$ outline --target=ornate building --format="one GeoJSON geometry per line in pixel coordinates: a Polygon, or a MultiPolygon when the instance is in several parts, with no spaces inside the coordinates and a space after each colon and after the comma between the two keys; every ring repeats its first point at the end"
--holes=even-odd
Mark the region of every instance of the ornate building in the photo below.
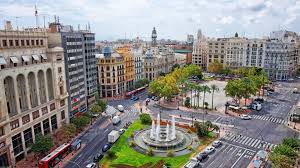
{"type": "Polygon", "coordinates": [[[197,35],[197,39],[193,44],[192,61],[192,63],[199,66],[204,70],[208,69],[207,68],[207,64],[208,48],[207,42],[205,38],[202,34],[201,30],[199,30],[197,35]]]}
{"type": "Polygon", "coordinates": [[[155,27],[154,27],[152,31],[152,37],[151,35],[152,39],[152,44],[151,42],[152,47],[156,47],[157,45],[157,35],[155,27]]]}
{"type": "Polygon", "coordinates": [[[47,31],[44,29],[38,29],[15,30],[9,29],[0,31],[0,123],[0,167],[14,166],[16,161],[20,160],[26,156],[30,149],[30,145],[35,141],[35,137],[39,134],[47,135],[60,127],[63,122],[68,122],[68,107],[67,100],[68,94],[66,88],[65,68],[64,59],[64,53],[61,47],[48,48],[47,31]]]}

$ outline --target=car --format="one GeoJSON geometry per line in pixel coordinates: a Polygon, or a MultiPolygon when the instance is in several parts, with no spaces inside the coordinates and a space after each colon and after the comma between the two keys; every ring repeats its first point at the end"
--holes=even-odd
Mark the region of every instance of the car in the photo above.
{"type": "Polygon", "coordinates": [[[255,98],[254,101],[261,103],[265,102],[264,101],[264,99],[262,98],[255,98]]]}
{"type": "Polygon", "coordinates": [[[213,142],[212,146],[216,148],[220,147],[222,144],[222,142],[218,140],[217,140],[213,142]]]}
{"type": "Polygon", "coordinates": [[[151,98],[153,101],[156,97],[157,96],[152,96],[151,98]]]}
{"type": "Polygon", "coordinates": [[[118,105],[117,108],[120,112],[124,112],[124,106],[122,105],[118,105]]]}
{"type": "Polygon", "coordinates": [[[105,156],[101,153],[99,153],[95,155],[94,158],[94,162],[98,162],[105,156]]]}
{"type": "Polygon", "coordinates": [[[255,102],[251,103],[251,108],[254,110],[260,111],[262,109],[262,105],[258,102],[255,102]]]}
{"type": "Polygon", "coordinates": [[[150,98],[147,98],[146,101],[148,104],[150,102],[150,98]]]}
{"type": "Polygon", "coordinates": [[[106,152],[107,151],[111,148],[111,144],[108,143],[104,145],[102,149],[102,152],[106,152]]]}
{"type": "Polygon", "coordinates": [[[94,163],[90,163],[85,167],[88,168],[96,168],[97,167],[96,163],[92,162],[94,163]]]}
{"type": "Polygon", "coordinates": [[[155,97],[154,101],[159,101],[160,98],[159,97],[155,97]]]}
{"type": "Polygon", "coordinates": [[[251,120],[252,118],[252,117],[248,115],[242,114],[241,117],[241,119],[246,120],[251,120]]]}
{"type": "Polygon", "coordinates": [[[199,153],[196,158],[197,158],[198,161],[202,162],[204,160],[208,157],[208,154],[204,152],[200,153],[199,153]]]}
{"type": "Polygon", "coordinates": [[[275,89],[271,88],[268,88],[267,91],[270,92],[275,92],[275,89]]]}
{"type": "Polygon", "coordinates": [[[293,91],[293,93],[298,94],[299,92],[298,88],[294,88],[293,91]]]}
{"type": "Polygon", "coordinates": [[[215,147],[211,146],[209,146],[205,148],[204,152],[208,154],[210,154],[214,152],[215,151],[215,147]]]}
{"type": "Polygon", "coordinates": [[[191,158],[184,166],[184,168],[201,168],[202,166],[201,167],[199,160],[198,162],[197,158],[191,158]]]}
{"type": "Polygon", "coordinates": [[[293,78],[289,78],[288,81],[294,81],[294,79],[293,78]]]}
{"type": "Polygon", "coordinates": [[[121,136],[125,131],[126,130],[122,128],[118,131],[121,136]]]}
{"type": "Polygon", "coordinates": [[[139,97],[137,96],[133,96],[135,97],[131,100],[135,101],[139,100],[139,97]]]}

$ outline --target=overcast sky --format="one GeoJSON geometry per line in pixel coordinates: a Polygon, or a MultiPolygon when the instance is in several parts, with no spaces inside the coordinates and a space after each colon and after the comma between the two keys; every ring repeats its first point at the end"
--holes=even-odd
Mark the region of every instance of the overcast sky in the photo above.
{"type": "Polygon", "coordinates": [[[260,37],[268,35],[272,30],[285,29],[300,33],[300,0],[0,0],[0,21],[11,20],[15,26],[17,21],[19,26],[31,27],[35,25],[34,6],[36,3],[40,14],[39,21],[40,25],[43,25],[43,15],[46,19],[46,23],[54,20],[54,15],[59,15],[61,23],[73,25],[77,30],[78,24],[81,24],[81,28],[85,28],[85,26],[89,21],[92,31],[96,33],[97,40],[113,40],[126,37],[131,38],[138,36],[149,41],[153,27],[156,27],[159,39],[163,38],[168,39],[186,40],[187,33],[196,35],[197,29],[202,29],[203,35],[211,37],[217,37],[232,36],[235,32],[250,37],[260,37]]]}

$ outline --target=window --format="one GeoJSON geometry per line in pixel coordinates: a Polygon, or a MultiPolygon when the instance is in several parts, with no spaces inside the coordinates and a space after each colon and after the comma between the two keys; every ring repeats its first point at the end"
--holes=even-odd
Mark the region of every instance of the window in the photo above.
{"type": "Polygon", "coordinates": [[[12,137],[13,151],[15,156],[22,152],[23,152],[23,148],[22,143],[21,133],[18,134],[12,137]]]}
{"type": "Polygon", "coordinates": [[[15,46],[13,44],[13,40],[9,40],[9,45],[11,46],[15,46]]]}
{"type": "Polygon", "coordinates": [[[36,40],[36,45],[39,45],[39,40],[36,40]]]}
{"type": "Polygon", "coordinates": [[[23,125],[31,121],[30,120],[29,114],[27,115],[22,117],[22,121],[23,125]]]}
{"type": "Polygon", "coordinates": [[[28,129],[23,132],[24,136],[25,146],[27,148],[29,148],[33,142],[32,135],[32,129],[30,128],[28,129]]]}
{"type": "Polygon", "coordinates": [[[25,46],[25,41],[23,40],[21,40],[21,46],[25,46]]]}
{"type": "Polygon", "coordinates": [[[49,119],[47,119],[43,121],[43,123],[44,135],[46,135],[51,132],[50,131],[49,119]]]}
{"type": "Polygon", "coordinates": [[[61,112],[61,120],[65,119],[65,111],[63,109],[61,112]]]}
{"type": "Polygon", "coordinates": [[[65,105],[65,100],[61,100],[60,103],[60,105],[61,107],[65,105]]]}
{"type": "Polygon", "coordinates": [[[50,106],[50,111],[56,110],[55,109],[55,103],[52,103],[50,106]]]}
{"type": "Polygon", "coordinates": [[[51,123],[52,131],[57,129],[58,128],[57,125],[57,119],[56,115],[52,115],[54,116],[51,116],[51,123]]]}
{"type": "Polygon", "coordinates": [[[43,45],[43,40],[40,40],[40,45],[42,45],[43,47],[44,43],[43,45]]]}
{"type": "Polygon", "coordinates": [[[19,46],[19,40],[15,40],[15,45],[18,46],[19,46]]]}
{"type": "Polygon", "coordinates": [[[42,115],[44,115],[48,113],[48,111],[47,107],[43,107],[42,110],[42,115]]]}
{"type": "Polygon", "coordinates": [[[35,110],[32,114],[33,116],[33,120],[39,117],[39,110],[38,110],[36,112],[35,110]]]}
{"type": "Polygon", "coordinates": [[[58,73],[62,73],[62,67],[58,67],[58,73]]]}
{"type": "Polygon", "coordinates": [[[7,40],[2,40],[3,47],[6,47],[7,45],[7,40]]]}
{"type": "Polygon", "coordinates": [[[11,129],[12,130],[19,127],[19,120],[17,120],[19,119],[15,120],[10,123],[11,129]]]}
{"type": "Polygon", "coordinates": [[[28,40],[26,40],[26,46],[29,46],[30,45],[30,41],[28,40]]]}
{"type": "Polygon", "coordinates": [[[34,126],[34,133],[36,137],[37,135],[42,133],[41,126],[41,124],[39,123],[35,125],[34,126]]]}
{"type": "Polygon", "coordinates": [[[5,132],[4,127],[0,127],[0,136],[6,135],[5,134],[5,132]]]}
{"type": "Polygon", "coordinates": [[[63,95],[64,93],[63,86],[60,86],[60,95],[63,95]]]}
{"type": "Polygon", "coordinates": [[[34,46],[34,40],[31,40],[31,45],[34,46]]]}

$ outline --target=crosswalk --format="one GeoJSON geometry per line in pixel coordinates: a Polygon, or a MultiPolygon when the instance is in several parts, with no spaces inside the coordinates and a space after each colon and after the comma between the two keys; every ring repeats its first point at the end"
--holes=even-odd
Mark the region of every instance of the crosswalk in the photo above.
{"type": "Polygon", "coordinates": [[[269,121],[274,123],[283,124],[287,124],[287,121],[286,121],[282,119],[270,116],[258,115],[251,115],[252,118],[262,120],[269,121]]]}
{"type": "Polygon", "coordinates": [[[267,147],[272,150],[273,149],[278,145],[272,144],[270,143],[262,140],[249,137],[241,135],[238,135],[233,133],[229,133],[227,134],[220,139],[223,140],[227,141],[234,142],[241,144],[246,145],[252,148],[261,149],[266,149],[267,147]]]}

